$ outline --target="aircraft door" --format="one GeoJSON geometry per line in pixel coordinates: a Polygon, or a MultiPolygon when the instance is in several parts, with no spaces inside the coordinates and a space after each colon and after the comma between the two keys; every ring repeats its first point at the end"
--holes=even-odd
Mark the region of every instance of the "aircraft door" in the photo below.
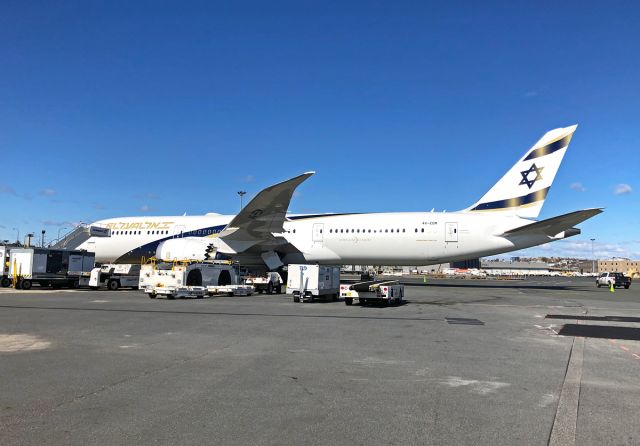
{"type": "Polygon", "coordinates": [[[445,223],[445,242],[458,242],[458,224],[454,222],[449,222],[445,223]]]}
{"type": "Polygon", "coordinates": [[[183,225],[178,225],[173,227],[173,234],[172,238],[182,238],[185,231],[185,226],[183,225]]]}
{"type": "Polygon", "coordinates": [[[323,242],[323,230],[324,224],[322,223],[315,223],[317,224],[313,224],[312,233],[312,239],[314,246],[318,246],[316,245],[322,246],[323,242]]]}

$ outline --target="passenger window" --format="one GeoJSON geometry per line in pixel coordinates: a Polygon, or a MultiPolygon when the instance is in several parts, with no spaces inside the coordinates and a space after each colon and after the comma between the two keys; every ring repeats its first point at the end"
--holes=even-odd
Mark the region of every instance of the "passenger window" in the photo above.
{"type": "Polygon", "coordinates": [[[357,229],[357,233],[360,233],[360,231],[361,230],[357,229]]]}
{"type": "Polygon", "coordinates": [[[418,230],[416,227],[415,230],[416,234],[418,231],[418,230]]]}
{"type": "Polygon", "coordinates": [[[421,232],[424,233],[424,228],[421,228],[421,232]]]}
{"type": "Polygon", "coordinates": [[[322,235],[323,231],[321,228],[319,232],[320,232],[322,235]]]}
{"type": "Polygon", "coordinates": [[[388,233],[388,229],[385,229],[385,233],[388,233]]]}

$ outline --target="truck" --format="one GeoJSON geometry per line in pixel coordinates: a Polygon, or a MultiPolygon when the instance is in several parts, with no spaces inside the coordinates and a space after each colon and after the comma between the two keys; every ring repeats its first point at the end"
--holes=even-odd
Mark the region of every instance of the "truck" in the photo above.
{"type": "Polygon", "coordinates": [[[106,286],[107,289],[114,291],[120,288],[125,287],[134,289],[138,289],[139,283],[141,264],[104,264],[91,270],[88,286],[95,289],[106,286]]]}
{"type": "Polygon", "coordinates": [[[27,290],[31,288],[34,282],[41,286],[64,287],[76,288],[81,284],[88,284],[89,277],[95,263],[95,253],[82,250],[74,250],[43,248],[11,248],[9,258],[9,277],[13,278],[16,288],[27,290]]]}
{"type": "Polygon", "coordinates": [[[352,305],[354,300],[358,300],[361,306],[370,303],[383,303],[388,306],[402,304],[404,295],[404,286],[397,281],[386,281],[382,282],[370,281],[366,281],[352,284],[340,284],[340,295],[344,300],[346,305],[352,305]]]}
{"type": "Polygon", "coordinates": [[[288,265],[287,293],[293,295],[293,302],[313,301],[317,298],[331,298],[333,301],[338,299],[340,287],[340,266],[319,265],[292,264],[288,265]]]}
{"type": "Polygon", "coordinates": [[[618,272],[603,272],[597,277],[596,282],[597,287],[605,286],[610,287],[613,285],[614,288],[623,287],[627,289],[630,287],[632,279],[622,273],[618,272]]]}
{"type": "Polygon", "coordinates": [[[164,297],[170,299],[190,297],[201,298],[218,294],[246,295],[253,293],[253,287],[238,284],[239,275],[236,265],[226,261],[209,261],[153,262],[141,266],[139,281],[139,289],[143,290],[151,298],[164,297]]]}
{"type": "Polygon", "coordinates": [[[1,244],[0,249],[0,261],[2,262],[0,266],[0,287],[8,287],[11,285],[12,281],[9,275],[9,259],[10,247],[1,244]]]}
{"type": "Polygon", "coordinates": [[[261,276],[250,276],[245,279],[245,285],[252,285],[256,293],[264,293],[271,294],[274,292],[281,295],[282,291],[283,280],[279,273],[275,272],[269,272],[265,275],[261,276]]]}

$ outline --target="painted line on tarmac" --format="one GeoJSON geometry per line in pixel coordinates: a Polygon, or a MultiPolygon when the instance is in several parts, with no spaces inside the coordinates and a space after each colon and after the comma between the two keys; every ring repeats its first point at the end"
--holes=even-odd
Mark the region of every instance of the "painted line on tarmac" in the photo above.
{"type": "Polygon", "coordinates": [[[548,444],[551,446],[567,446],[576,444],[576,436],[578,409],[582,373],[584,344],[585,340],[583,337],[574,337],[569,359],[554,421],[548,444]]]}

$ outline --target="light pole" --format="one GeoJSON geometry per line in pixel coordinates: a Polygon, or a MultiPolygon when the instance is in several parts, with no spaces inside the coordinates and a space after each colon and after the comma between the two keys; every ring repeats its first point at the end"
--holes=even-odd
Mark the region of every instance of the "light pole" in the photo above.
{"type": "Polygon", "coordinates": [[[20,236],[19,238],[20,233],[19,228],[12,228],[12,229],[17,231],[16,242],[18,245],[20,242],[20,236]]]}
{"type": "Polygon", "coordinates": [[[595,238],[591,238],[592,252],[592,273],[595,273],[595,265],[594,248],[594,244],[595,238]]]}
{"type": "Polygon", "coordinates": [[[243,206],[243,196],[248,192],[244,191],[239,191],[237,192],[240,197],[240,210],[242,210],[243,206]]]}
{"type": "Polygon", "coordinates": [[[68,228],[64,227],[61,227],[63,228],[59,228],[58,230],[56,242],[59,241],[60,237],[60,233],[62,230],[66,230],[68,228]]]}

